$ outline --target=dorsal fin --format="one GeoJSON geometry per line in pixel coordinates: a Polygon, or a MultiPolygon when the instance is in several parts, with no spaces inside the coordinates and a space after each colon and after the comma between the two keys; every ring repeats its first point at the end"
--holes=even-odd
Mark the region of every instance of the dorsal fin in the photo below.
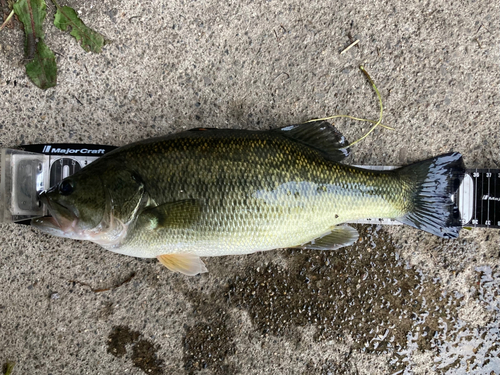
{"type": "Polygon", "coordinates": [[[203,127],[198,127],[200,128],[193,128],[186,131],[192,132],[205,131],[224,130],[226,129],[211,128],[203,127]]]}
{"type": "Polygon", "coordinates": [[[318,121],[295,125],[291,125],[276,129],[270,130],[272,131],[281,133],[285,136],[301,142],[322,152],[330,159],[334,161],[340,162],[348,156],[350,151],[348,142],[342,134],[331,124],[328,121],[318,121]]]}

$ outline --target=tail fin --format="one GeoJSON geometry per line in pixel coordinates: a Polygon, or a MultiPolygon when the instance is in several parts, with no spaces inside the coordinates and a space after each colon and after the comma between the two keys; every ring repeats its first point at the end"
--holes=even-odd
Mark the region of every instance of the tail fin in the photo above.
{"type": "Polygon", "coordinates": [[[423,161],[415,163],[397,170],[401,178],[409,181],[414,188],[409,207],[409,212],[404,216],[396,220],[411,226],[445,238],[457,238],[461,227],[460,214],[457,206],[452,200],[452,196],[459,187],[465,173],[465,167],[460,153],[448,153],[423,161]]]}

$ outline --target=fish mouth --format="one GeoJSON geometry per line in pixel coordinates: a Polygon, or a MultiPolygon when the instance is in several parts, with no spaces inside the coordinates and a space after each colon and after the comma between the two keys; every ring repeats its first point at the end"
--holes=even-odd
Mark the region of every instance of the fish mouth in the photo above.
{"type": "Polygon", "coordinates": [[[50,199],[44,191],[39,196],[39,200],[46,206],[51,216],[35,218],[31,220],[31,225],[46,233],[61,237],[73,237],[77,232],[78,217],[71,209],[65,206],[60,203],[50,199]]]}

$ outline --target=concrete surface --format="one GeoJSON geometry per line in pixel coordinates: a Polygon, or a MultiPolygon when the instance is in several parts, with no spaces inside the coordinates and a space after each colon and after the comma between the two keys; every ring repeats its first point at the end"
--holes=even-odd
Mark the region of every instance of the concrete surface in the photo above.
{"type": "MultiPolygon", "coordinates": [[[[222,1],[208,0],[134,1],[88,0],[66,2],[76,8],[84,21],[112,41],[99,56],[85,53],[70,36],[46,23],[46,42],[57,54],[59,85],[44,92],[30,84],[21,65],[23,33],[18,29],[4,29],[0,34],[0,146],[5,147],[42,142],[86,142],[122,145],[133,141],[199,126],[264,129],[340,113],[369,118],[378,117],[377,99],[357,67],[363,62],[384,96],[384,122],[397,130],[379,130],[356,147],[349,162],[361,164],[402,164],[451,150],[461,151],[468,166],[500,168],[499,28],[500,18],[498,1],[449,2],[357,1],[222,1]],[[360,39],[359,45],[340,55],[353,39],[360,39]]],[[[499,231],[465,230],[457,241],[446,241],[409,228],[361,228],[363,241],[350,248],[331,253],[279,251],[243,256],[205,259],[210,272],[194,279],[172,274],[156,262],[117,255],[91,244],[53,238],[23,226],[0,225],[0,366],[7,361],[17,362],[13,374],[429,374],[500,374],[499,231]],[[116,288],[98,293],[91,290],[111,287],[133,276],[130,281],[116,288]]],[[[340,120],[337,125],[351,141],[360,136],[368,125],[340,120]]],[[[49,20],[55,12],[49,4],[49,20]]]]}

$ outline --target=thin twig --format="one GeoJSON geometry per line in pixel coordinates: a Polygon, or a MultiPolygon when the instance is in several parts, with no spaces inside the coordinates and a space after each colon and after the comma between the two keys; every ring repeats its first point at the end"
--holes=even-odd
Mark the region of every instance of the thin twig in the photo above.
{"type": "Polygon", "coordinates": [[[366,134],[360,138],[350,144],[349,143],[349,147],[354,145],[366,138],[370,134],[371,134],[376,127],[381,126],[393,130],[393,129],[389,127],[382,124],[383,112],[383,107],[382,98],[374,82],[368,73],[362,64],[359,68],[372,86],[378,97],[380,106],[380,113],[378,121],[357,118],[352,116],[344,115],[337,115],[319,119],[314,119],[304,122],[308,123],[317,121],[333,119],[334,118],[343,117],[361,121],[364,121],[374,123],[374,124],[366,134]]]}
{"type": "Polygon", "coordinates": [[[359,43],[359,40],[357,39],[347,47],[342,51],[341,50],[340,55],[344,54],[345,53],[350,49],[359,43]]]}
{"type": "Polygon", "coordinates": [[[281,75],[286,75],[286,79],[289,79],[290,77],[290,75],[286,72],[282,72],[276,76],[274,80],[278,79],[281,75]]]}
{"type": "Polygon", "coordinates": [[[6,26],[14,14],[14,10],[13,9],[7,18],[6,18],[4,22],[0,27],[0,31],[6,26]]]}
{"type": "Polygon", "coordinates": [[[83,106],[83,104],[73,93],[72,97],[73,96],[75,100],[76,98],[76,100],[79,104],[83,106]]]}
{"type": "MultiPolygon", "coordinates": [[[[365,122],[369,122],[374,124],[378,123],[378,121],[367,119],[358,118],[353,116],[340,114],[339,115],[335,115],[322,118],[314,119],[309,120],[304,123],[306,123],[330,120],[336,118],[348,118],[353,120],[365,122]]],[[[391,130],[395,130],[392,127],[379,123],[378,127],[379,126],[391,130]]]]}
{"type": "Polygon", "coordinates": [[[365,135],[354,142],[349,145],[352,146],[357,143],[361,141],[369,135],[375,128],[381,124],[383,116],[383,107],[382,98],[374,82],[368,73],[365,69],[363,65],[360,65],[359,68],[368,80],[376,93],[379,100],[380,108],[380,113],[378,122],[373,125],[372,127],[365,135]]]}
{"type": "Polygon", "coordinates": [[[277,41],[279,42],[280,40],[276,31],[276,30],[273,29],[275,36],[277,41]]]}

